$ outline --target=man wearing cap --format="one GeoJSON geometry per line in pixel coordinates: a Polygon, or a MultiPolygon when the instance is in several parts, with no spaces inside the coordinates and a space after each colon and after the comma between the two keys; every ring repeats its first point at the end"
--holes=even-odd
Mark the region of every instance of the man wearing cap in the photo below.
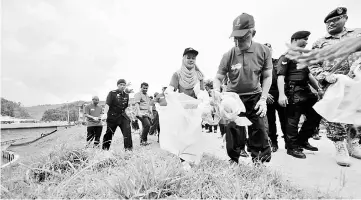
{"type": "Polygon", "coordinates": [[[126,81],[123,79],[119,79],[117,82],[118,89],[110,91],[107,97],[106,102],[104,113],[107,113],[107,130],[103,138],[103,144],[102,148],[105,150],[109,150],[111,144],[112,138],[118,126],[119,126],[123,135],[124,143],[124,148],[127,150],[132,150],[132,138],[131,133],[130,120],[125,111],[128,106],[129,102],[129,94],[125,93],[126,85],[126,81]]]}
{"type": "MultiPolygon", "coordinates": [[[[214,89],[219,92],[223,80],[228,74],[228,79],[226,91],[237,93],[245,106],[247,112],[239,114],[246,117],[253,123],[248,128],[248,145],[251,155],[253,161],[269,162],[271,159],[271,150],[266,131],[264,117],[267,112],[267,107],[266,102],[268,94],[272,81],[272,56],[269,48],[252,40],[256,32],[254,17],[244,12],[233,21],[233,31],[231,35],[234,38],[235,46],[224,54],[219,66],[217,74],[214,83],[214,89]],[[263,78],[263,87],[261,87],[260,78],[262,74],[263,78]]],[[[246,154],[245,149],[245,140],[239,138],[245,138],[246,131],[244,127],[237,126],[233,123],[228,123],[226,130],[226,144],[227,152],[232,162],[238,163],[239,156],[246,154]]]]}
{"type": "MultiPolygon", "coordinates": [[[[276,119],[276,111],[277,111],[281,127],[284,136],[286,133],[285,130],[285,108],[279,105],[277,101],[279,96],[279,93],[277,85],[277,67],[278,59],[272,59],[273,68],[272,73],[272,82],[267,99],[267,113],[268,131],[268,135],[271,141],[272,151],[272,152],[276,152],[278,149],[277,132],[276,119]]],[[[271,55],[272,53],[272,46],[268,43],[264,44],[266,46],[270,49],[271,55]]],[[[285,140],[285,136],[284,137],[285,140]]]]}
{"type": "MultiPolygon", "coordinates": [[[[360,138],[356,138],[356,131],[353,125],[337,123],[326,122],[327,137],[334,142],[336,149],[336,162],[342,166],[350,166],[349,154],[350,155],[361,160],[361,146],[359,143],[360,138]],[[345,139],[347,139],[347,145],[345,140],[345,139]]],[[[348,39],[353,38],[361,37],[361,28],[353,29],[346,28],[345,25],[348,19],[347,12],[347,8],[343,7],[338,7],[329,13],[324,20],[328,34],[325,36],[317,40],[313,45],[312,49],[321,49],[348,39]]],[[[337,81],[335,74],[341,74],[348,75],[353,79],[354,75],[350,70],[351,66],[355,63],[355,61],[361,57],[361,52],[357,52],[348,56],[339,58],[332,61],[325,61],[315,65],[309,66],[310,71],[314,75],[321,85],[322,88],[326,89],[331,84],[337,81]],[[337,70],[333,69],[337,66],[337,70]]]]}
{"type": "Polygon", "coordinates": [[[147,142],[148,136],[148,134],[150,129],[151,123],[152,110],[150,106],[150,100],[151,100],[147,93],[149,87],[148,83],[143,82],[142,84],[141,82],[141,91],[135,94],[134,96],[136,109],[137,109],[137,118],[141,121],[143,129],[142,131],[140,143],[141,146],[145,146],[151,144],[147,142]]]}
{"type": "MultiPolygon", "coordinates": [[[[297,69],[297,62],[290,60],[284,55],[282,55],[279,60],[277,68],[278,81],[279,97],[278,101],[281,106],[286,108],[286,131],[285,129],[286,140],[287,154],[297,158],[306,158],[306,155],[302,152],[304,148],[311,151],[318,151],[318,148],[311,145],[307,140],[313,136],[315,128],[319,126],[321,118],[312,107],[318,101],[318,97],[311,90],[309,83],[316,90],[318,91],[320,96],[322,96],[323,92],[318,85],[318,83],[309,71],[308,68],[301,69],[297,69]],[[306,115],[306,118],[299,132],[298,130],[298,126],[302,114],[306,115]]],[[[291,45],[303,48],[306,47],[310,32],[306,31],[298,31],[291,36],[291,45]]]]}

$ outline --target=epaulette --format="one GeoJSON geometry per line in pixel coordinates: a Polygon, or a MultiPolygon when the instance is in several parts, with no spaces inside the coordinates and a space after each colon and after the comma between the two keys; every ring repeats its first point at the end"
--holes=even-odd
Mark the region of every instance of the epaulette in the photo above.
{"type": "Polygon", "coordinates": [[[117,90],[113,90],[110,92],[117,92],[117,90]]]}

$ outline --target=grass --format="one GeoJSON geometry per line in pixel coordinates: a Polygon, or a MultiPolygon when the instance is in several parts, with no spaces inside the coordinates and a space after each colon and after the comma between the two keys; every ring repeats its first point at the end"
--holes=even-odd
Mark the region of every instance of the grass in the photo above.
{"type": "Polygon", "coordinates": [[[254,199],[269,199],[280,198],[284,199],[317,198],[325,198],[315,191],[305,191],[291,185],[287,181],[283,180],[281,175],[263,166],[256,167],[252,165],[242,163],[238,166],[231,166],[227,162],[206,154],[199,165],[193,167],[191,172],[184,171],[177,157],[153,146],[140,147],[134,138],[135,149],[131,152],[126,152],[121,148],[122,142],[117,139],[111,146],[116,147],[110,156],[99,148],[84,148],[85,144],[78,141],[85,141],[85,134],[73,134],[68,139],[73,142],[62,143],[52,142],[56,144],[49,153],[45,152],[41,155],[30,158],[25,162],[20,162],[10,167],[2,169],[1,184],[1,198],[12,199],[58,198],[85,199],[95,198],[99,199],[130,198],[136,199],[145,198],[194,198],[201,199],[205,198],[254,199]]]}

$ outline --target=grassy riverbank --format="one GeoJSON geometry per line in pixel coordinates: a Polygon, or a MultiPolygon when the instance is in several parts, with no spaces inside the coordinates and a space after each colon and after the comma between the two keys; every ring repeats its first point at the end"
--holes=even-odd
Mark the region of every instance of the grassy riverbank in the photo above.
{"type": "Polygon", "coordinates": [[[1,198],[13,199],[18,198],[83,198],[87,199],[94,198],[213,198],[298,198],[328,198],[313,191],[305,191],[291,185],[283,179],[281,175],[265,167],[256,167],[246,164],[241,164],[235,167],[210,155],[205,155],[199,165],[194,167],[192,172],[185,172],[182,168],[178,158],[160,149],[154,141],[152,145],[145,147],[140,147],[137,138],[133,138],[135,146],[133,152],[123,152],[121,139],[116,132],[115,137],[119,138],[112,144],[114,148],[110,155],[97,148],[84,148],[85,133],[74,128],[66,131],[68,135],[56,133],[58,138],[50,138],[45,146],[43,141],[32,145],[38,147],[33,151],[33,156],[28,156],[13,166],[2,169],[1,184],[1,198]]]}

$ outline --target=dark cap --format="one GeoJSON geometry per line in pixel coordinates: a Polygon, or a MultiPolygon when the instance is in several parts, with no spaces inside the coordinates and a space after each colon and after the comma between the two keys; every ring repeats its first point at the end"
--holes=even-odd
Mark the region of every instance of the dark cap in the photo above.
{"type": "Polygon", "coordinates": [[[126,83],[125,79],[120,79],[117,81],[117,85],[121,84],[122,83],[126,84],[126,83]]]}
{"type": "Polygon", "coordinates": [[[241,15],[236,18],[233,22],[233,31],[230,37],[242,37],[246,35],[249,31],[250,29],[255,27],[255,22],[253,16],[246,13],[242,13],[241,15]]]}
{"type": "Polygon", "coordinates": [[[332,11],[325,17],[324,22],[325,24],[327,20],[334,17],[340,16],[346,14],[347,14],[347,8],[343,7],[339,7],[337,8],[332,11]]]}
{"type": "Polygon", "coordinates": [[[198,55],[198,51],[197,51],[194,49],[190,47],[188,49],[187,47],[184,51],[183,56],[187,54],[188,53],[193,53],[197,56],[198,55]]]}
{"type": "Polygon", "coordinates": [[[311,33],[308,31],[297,31],[299,32],[295,32],[291,37],[291,41],[293,39],[300,39],[307,38],[311,33]]]}

